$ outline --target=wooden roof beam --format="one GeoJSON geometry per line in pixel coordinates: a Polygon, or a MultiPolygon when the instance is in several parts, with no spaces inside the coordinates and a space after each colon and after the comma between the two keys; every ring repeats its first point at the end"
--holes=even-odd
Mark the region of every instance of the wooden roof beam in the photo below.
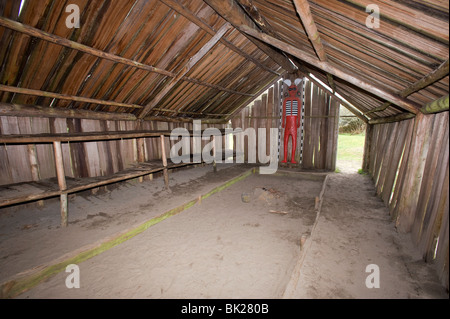
{"type": "MultiPolygon", "coordinates": [[[[257,28],[257,26],[253,20],[249,18],[249,17],[241,7],[235,0],[203,0],[222,17],[239,30],[239,26],[243,25],[253,29],[257,28]]],[[[291,63],[291,61],[278,51],[271,46],[258,39],[256,39],[243,33],[247,38],[279,65],[285,70],[289,72],[294,72],[297,70],[296,66],[291,63]]]]}
{"type": "MultiPolygon", "coordinates": [[[[11,93],[22,94],[59,99],[72,101],[85,103],[89,103],[109,106],[140,109],[144,107],[140,105],[104,100],[88,98],[70,95],[51,92],[17,87],[4,85],[0,84],[0,91],[9,92],[11,93]]],[[[226,114],[201,113],[195,112],[181,111],[177,111],[169,109],[155,107],[153,110],[157,111],[173,113],[179,113],[189,115],[216,116],[222,117],[228,115],[226,114]]]]}
{"type": "Polygon", "coordinates": [[[157,105],[169,92],[191,69],[194,65],[200,61],[212,48],[223,36],[231,27],[231,24],[225,23],[220,29],[195,55],[191,57],[188,61],[174,78],[170,79],[166,86],[163,88],[149,104],[145,106],[138,116],[139,119],[141,119],[148,115],[157,105]]]}
{"type": "MultiPolygon", "coordinates": [[[[443,78],[449,74],[449,59],[442,63],[439,67],[410,86],[399,92],[398,95],[405,98],[410,95],[438,81],[443,78]]],[[[365,114],[368,114],[383,111],[392,104],[389,102],[385,102],[379,107],[375,109],[367,111],[365,114]]]]}
{"type": "MultiPolygon", "coordinates": [[[[200,18],[198,17],[188,9],[181,4],[176,0],[161,0],[163,3],[189,20],[211,35],[213,36],[217,33],[213,28],[200,18]]],[[[259,61],[243,51],[225,38],[221,38],[220,42],[230,49],[253,63],[258,67],[268,72],[278,75],[280,74],[266,66],[259,61]]]]}
{"type": "Polygon", "coordinates": [[[65,94],[56,93],[45,91],[17,87],[5,85],[0,84],[0,91],[8,92],[13,93],[31,95],[36,96],[53,98],[57,99],[68,100],[77,102],[88,103],[103,105],[119,107],[130,108],[143,108],[143,106],[134,104],[123,103],[119,102],[102,100],[90,98],[76,96],[65,94]]]}
{"type": "Polygon", "coordinates": [[[334,66],[327,62],[323,62],[305,53],[301,50],[291,45],[272,37],[246,25],[241,25],[237,27],[242,31],[258,39],[276,47],[296,57],[301,60],[318,68],[327,73],[329,73],[365,91],[375,95],[384,100],[386,100],[412,113],[417,114],[419,111],[420,106],[416,103],[408,100],[394,93],[382,89],[343,70],[334,66]]]}
{"type": "MultiPolygon", "coordinates": [[[[138,121],[137,117],[131,113],[102,112],[78,109],[53,108],[34,105],[26,105],[6,103],[0,102],[0,116],[30,117],[51,118],[70,118],[83,119],[100,120],[123,121],[138,121]]],[[[223,119],[201,118],[180,118],[161,116],[147,116],[142,120],[149,121],[178,122],[183,122],[192,123],[193,120],[200,120],[205,124],[225,124],[227,121],[223,119]]]]}
{"type": "MultiPolygon", "coordinates": [[[[85,53],[114,62],[156,73],[173,78],[177,76],[175,73],[159,68],[113,54],[96,49],[83,44],[60,37],[30,26],[0,16],[0,25],[9,29],[43,40],[85,53]]],[[[206,86],[221,91],[246,96],[254,96],[250,94],[236,91],[189,77],[184,76],[180,79],[199,85],[206,86]]]]}
{"type": "MultiPolygon", "coordinates": [[[[293,0],[297,12],[314,49],[319,60],[323,62],[328,62],[327,55],[321,41],[319,33],[316,25],[313,18],[310,7],[307,0],[293,0]]],[[[336,89],[333,78],[331,74],[327,73],[328,82],[333,92],[335,92],[336,89]]]]}

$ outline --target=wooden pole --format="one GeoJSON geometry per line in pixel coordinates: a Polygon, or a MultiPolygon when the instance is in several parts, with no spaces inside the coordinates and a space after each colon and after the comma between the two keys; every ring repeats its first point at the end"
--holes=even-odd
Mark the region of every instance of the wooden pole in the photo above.
{"type": "Polygon", "coordinates": [[[429,114],[441,112],[450,110],[449,109],[449,95],[446,95],[425,105],[425,106],[420,109],[421,112],[425,114],[429,114]]]}
{"type": "MultiPolygon", "coordinates": [[[[67,187],[64,170],[63,158],[62,153],[61,142],[55,141],[53,143],[54,149],[54,153],[56,169],[57,177],[59,188],[61,192],[66,191],[67,187]]],[[[67,193],[61,193],[60,198],[61,225],[63,227],[67,227],[68,223],[68,198],[67,193]]]]}
{"type": "Polygon", "coordinates": [[[397,122],[410,119],[415,117],[415,115],[410,113],[401,113],[401,114],[388,117],[379,118],[373,119],[368,122],[368,124],[372,125],[379,124],[390,123],[397,122]]]}
{"type": "Polygon", "coordinates": [[[241,31],[269,44],[274,46],[279,49],[296,57],[305,62],[313,65],[325,72],[333,75],[350,83],[363,90],[375,95],[396,105],[416,115],[420,107],[417,103],[410,101],[395,94],[384,90],[374,85],[356,77],[353,75],[332,65],[327,62],[323,62],[305,53],[301,50],[293,46],[268,35],[260,32],[257,30],[246,25],[237,26],[241,31]]]}
{"type": "MultiPolygon", "coordinates": [[[[448,59],[438,67],[438,68],[410,86],[398,93],[400,96],[405,98],[413,93],[418,91],[434,83],[449,74],[449,61],[448,59]]],[[[381,106],[364,113],[367,114],[383,111],[392,104],[388,102],[384,102],[381,106]]],[[[421,110],[423,113],[422,109],[421,110]]]]}
{"type": "Polygon", "coordinates": [[[169,183],[169,179],[167,165],[167,158],[165,148],[165,142],[164,135],[160,135],[161,150],[162,156],[162,160],[164,168],[163,171],[165,185],[165,189],[170,192],[169,183]]]}
{"type": "Polygon", "coordinates": [[[64,94],[50,92],[18,87],[9,86],[0,84],[0,91],[37,96],[53,98],[74,101],[79,102],[96,104],[112,106],[118,107],[133,108],[143,108],[143,106],[134,104],[122,103],[118,102],[95,99],[64,94]]]}
{"type": "MultiPolygon", "coordinates": [[[[323,46],[315,23],[311,12],[309,4],[307,0],[293,0],[294,4],[299,15],[302,23],[316,53],[316,54],[320,61],[327,62],[328,60],[327,55],[323,46]]],[[[327,78],[331,88],[334,93],[335,91],[335,86],[334,81],[331,75],[327,72],[327,78]]]]}

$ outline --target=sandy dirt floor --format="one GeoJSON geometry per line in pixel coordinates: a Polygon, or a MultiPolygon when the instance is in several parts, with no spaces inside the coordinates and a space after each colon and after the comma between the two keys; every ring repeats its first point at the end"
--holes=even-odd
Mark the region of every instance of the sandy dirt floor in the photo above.
{"type": "MultiPolygon", "coordinates": [[[[322,188],[323,174],[294,174],[288,176],[283,174],[271,175],[254,174],[217,193],[188,209],[149,228],[142,233],[98,255],[80,263],[80,288],[68,289],[65,284],[68,273],[61,272],[16,298],[330,298],[449,298],[439,283],[431,266],[424,263],[411,247],[408,235],[398,234],[389,218],[388,210],[376,196],[372,181],[366,176],[348,173],[331,173],[328,177],[320,215],[316,222],[315,200],[322,188]],[[376,264],[380,267],[381,288],[368,289],[365,285],[367,264],[376,264]],[[306,234],[308,246],[301,248],[301,237],[306,234]]],[[[50,262],[63,255],[143,222],[201,195],[248,170],[250,166],[238,165],[218,165],[219,173],[214,173],[211,166],[198,167],[170,173],[171,194],[164,191],[162,177],[142,183],[133,182],[122,184],[105,193],[78,195],[71,200],[69,208],[69,228],[59,228],[59,204],[57,200],[50,201],[41,209],[29,206],[0,211],[0,283],[20,272],[50,262]]]]}

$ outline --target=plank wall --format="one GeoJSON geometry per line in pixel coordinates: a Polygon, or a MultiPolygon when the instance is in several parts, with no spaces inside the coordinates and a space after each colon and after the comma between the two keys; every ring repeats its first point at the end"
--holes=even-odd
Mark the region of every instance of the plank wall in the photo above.
{"type": "MultiPolygon", "coordinates": [[[[335,170],[336,166],[337,145],[339,114],[339,101],[333,98],[320,88],[309,81],[299,83],[298,89],[304,96],[301,125],[298,130],[297,141],[297,147],[295,159],[303,169],[335,170]]],[[[268,89],[266,93],[262,95],[250,105],[245,108],[236,116],[232,118],[232,127],[245,129],[250,128],[254,128],[257,133],[257,128],[266,128],[267,145],[266,150],[269,148],[269,131],[270,127],[279,128],[279,161],[283,160],[284,156],[284,130],[281,125],[283,98],[287,96],[287,86],[280,81],[268,89]]],[[[289,140],[288,149],[288,161],[290,160],[291,148],[291,140],[289,140]]],[[[248,150],[246,147],[245,151],[246,159],[248,155],[248,150]]]]}
{"type": "MultiPolygon", "coordinates": [[[[64,166],[66,177],[80,178],[85,177],[107,176],[128,168],[139,161],[146,161],[154,159],[161,159],[159,138],[144,138],[142,139],[126,139],[103,141],[62,143],[64,166]],[[139,145],[142,151],[138,150],[139,145]]],[[[17,117],[5,116],[0,118],[0,135],[21,134],[98,132],[137,130],[171,130],[176,127],[183,127],[192,131],[192,123],[155,122],[144,121],[139,129],[135,121],[113,121],[78,119],[25,117],[17,117]]],[[[38,144],[22,145],[6,144],[0,145],[0,185],[5,185],[47,179],[56,177],[56,172],[52,144],[38,144]]],[[[168,158],[171,147],[177,140],[172,141],[167,137],[165,137],[166,151],[168,158]]],[[[222,125],[206,125],[209,127],[225,128],[222,125]]],[[[202,140],[202,147],[209,141],[202,140]]],[[[202,129],[207,127],[203,124],[202,129]]]]}
{"type": "Polygon", "coordinates": [[[449,112],[443,112],[438,114],[428,115],[419,114],[413,119],[399,122],[373,125],[368,126],[366,144],[366,153],[370,155],[365,158],[364,166],[375,182],[377,193],[389,207],[391,216],[395,221],[397,229],[402,232],[411,233],[413,241],[420,251],[425,261],[435,264],[442,282],[448,290],[449,232],[449,204],[448,200],[449,184],[449,112]]]}

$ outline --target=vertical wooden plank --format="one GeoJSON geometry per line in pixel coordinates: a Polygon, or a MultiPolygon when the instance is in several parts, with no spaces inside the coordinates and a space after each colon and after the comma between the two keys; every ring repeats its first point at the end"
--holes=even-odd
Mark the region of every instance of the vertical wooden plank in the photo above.
{"type": "Polygon", "coordinates": [[[399,206],[399,199],[401,198],[404,187],[404,183],[406,175],[407,168],[409,156],[409,152],[411,145],[413,136],[414,126],[415,121],[412,118],[411,120],[404,121],[408,123],[408,127],[404,145],[403,146],[402,157],[400,165],[398,169],[398,175],[396,181],[394,185],[394,189],[391,201],[390,202],[390,213],[391,217],[395,220],[397,218],[399,206]]]}
{"type": "Polygon", "coordinates": [[[305,103],[304,107],[305,107],[304,131],[303,155],[302,166],[303,168],[308,169],[312,168],[312,157],[313,153],[311,124],[312,118],[311,119],[312,113],[312,102],[311,98],[312,90],[312,84],[309,80],[305,84],[305,103]]]}
{"type": "Polygon", "coordinates": [[[443,212],[442,216],[442,220],[435,222],[436,226],[440,227],[438,236],[439,240],[436,252],[435,266],[440,279],[442,284],[446,287],[447,291],[449,290],[449,195],[449,167],[447,162],[445,176],[445,180],[442,191],[441,201],[439,204],[439,210],[443,212]]]}
{"type": "Polygon", "coordinates": [[[319,111],[320,110],[318,122],[320,123],[320,127],[319,156],[319,164],[318,169],[326,169],[326,164],[328,145],[329,136],[328,135],[328,124],[327,126],[328,118],[325,116],[329,116],[330,112],[329,111],[329,96],[321,89],[319,89],[321,102],[319,111]]]}
{"type": "Polygon", "coordinates": [[[364,149],[363,154],[363,160],[362,167],[363,171],[368,172],[369,172],[369,167],[371,153],[370,155],[373,133],[373,129],[374,125],[366,124],[365,137],[364,149]]]}
{"type": "MultiPolygon", "coordinates": [[[[5,147],[7,159],[7,163],[9,163],[7,168],[10,172],[12,183],[26,182],[32,180],[28,155],[28,150],[26,145],[7,145],[5,147]]],[[[16,117],[2,117],[1,119],[2,130],[2,134],[8,135],[9,134],[20,134],[20,126],[19,122],[23,122],[25,119],[20,119],[16,117]]]]}
{"type": "MultiPolygon", "coordinates": [[[[12,184],[14,180],[12,176],[9,162],[7,145],[0,145],[0,185],[3,185],[12,184]]],[[[6,134],[4,131],[3,125],[3,121],[7,121],[4,117],[0,117],[0,134],[6,134]]]]}
{"type": "Polygon", "coordinates": [[[274,90],[273,86],[268,90],[267,103],[267,108],[266,115],[268,118],[266,121],[266,150],[270,150],[270,129],[277,127],[272,123],[274,122],[273,118],[274,102],[274,90]]]}
{"type": "Polygon", "coordinates": [[[438,215],[444,212],[439,212],[438,205],[442,191],[445,175],[445,171],[448,164],[449,148],[448,141],[448,113],[443,113],[432,115],[435,119],[430,140],[430,144],[424,169],[422,184],[420,190],[414,222],[412,228],[412,236],[413,240],[419,247],[424,256],[429,256],[431,247],[439,232],[439,229],[434,229],[433,225],[437,219],[441,220],[443,217],[438,215]]]}
{"type": "Polygon", "coordinates": [[[340,103],[338,99],[331,98],[331,100],[334,105],[334,112],[332,113],[334,116],[334,123],[333,138],[332,159],[332,163],[330,168],[328,168],[332,171],[336,170],[337,155],[338,145],[339,125],[340,107],[340,103]]]}
{"type": "MultiPolygon", "coordinates": [[[[55,160],[56,168],[56,172],[59,188],[62,192],[67,189],[64,166],[63,155],[61,143],[57,141],[53,142],[55,160]]],[[[68,223],[68,208],[67,193],[62,193],[60,196],[60,203],[61,225],[63,227],[67,227],[68,223]]]]}
{"type": "Polygon", "coordinates": [[[312,168],[318,168],[319,158],[319,152],[320,130],[320,123],[318,120],[318,116],[320,115],[319,110],[320,96],[319,87],[313,84],[312,85],[313,88],[312,93],[312,101],[311,124],[311,131],[312,161],[312,168]]]}
{"type": "MultiPolygon", "coordinates": [[[[89,174],[90,177],[101,176],[100,167],[99,151],[97,146],[97,142],[84,142],[83,144],[85,149],[86,161],[89,174]]],[[[82,119],[81,122],[82,132],[91,132],[95,131],[95,121],[91,120],[86,120],[82,119]]]]}
{"type": "MultiPolygon", "coordinates": [[[[377,182],[376,193],[381,196],[382,191],[384,188],[385,183],[385,179],[388,169],[392,162],[393,149],[395,145],[395,139],[398,133],[398,129],[399,122],[391,123],[386,127],[387,131],[386,141],[382,153],[380,154],[383,159],[380,166],[380,170],[379,177],[377,182]]],[[[386,202],[387,206],[389,204],[386,202]]]]}
{"type": "Polygon", "coordinates": [[[40,180],[40,176],[38,162],[36,149],[36,145],[34,144],[29,144],[27,145],[28,149],[28,153],[31,169],[32,180],[34,181],[38,181],[40,180]]]}
{"type": "Polygon", "coordinates": [[[385,203],[389,205],[392,192],[393,192],[394,182],[400,165],[400,161],[404,146],[409,124],[405,121],[401,121],[403,122],[399,122],[398,131],[397,135],[395,139],[395,144],[392,151],[392,155],[389,161],[389,166],[387,170],[383,189],[381,197],[385,203]]]}
{"type": "Polygon", "coordinates": [[[431,133],[429,129],[433,122],[434,117],[426,116],[419,113],[415,118],[415,124],[412,143],[411,145],[407,170],[403,187],[406,188],[406,192],[403,192],[399,202],[399,208],[396,223],[397,229],[401,232],[410,232],[413,223],[417,208],[417,202],[423,175],[424,166],[426,158],[426,154],[429,146],[430,138],[431,133]]]}
{"type": "MultiPolygon", "coordinates": [[[[40,178],[47,179],[55,176],[55,167],[53,151],[53,146],[50,144],[36,144],[36,150],[39,170],[40,178]]],[[[50,133],[49,118],[31,118],[31,133],[33,134],[50,133]]]]}
{"type": "MultiPolygon", "coordinates": [[[[266,135],[265,151],[267,155],[269,148],[268,149],[267,137],[268,139],[267,130],[267,121],[269,121],[263,117],[267,117],[268,102],[268,98],[267,94],[263,94],[261,97],[261,102],[259,114],[259,119],[257,128],[255,128],[255,131],[257,135],[257,145],[258,147],[259,132],[259,128],[265,129],[266,135]]],[[[259,159],[258,154],[257,156],[257,162],[259,159]]]]}
{"type": "Polygon", "coordinates": [[[164,176],[165,189],[168,191],[170,190],[169,185],[169,179],[167,165],[167,160],[166,151],[165,140],[164,135],[161,135],[160,138],[161,151],[162,157],[162,161],[164,168],[163,172],[164,176]]]}
{"type": "Polygon", "coordinates": [[[374,169],[376,157],[376,150],[377,150],[376,146],[377,146],[379,141],[378,136],[379,138],[380,125],[374,125],[373,127],[371,140],[372,140],[370,152],[369,169],[369,173],[372,178],[373,178],[374,174],[374,169]]]}
{"type": "MultiPolygon", "coordinates": [[[[100,142],[102,143],[103,159],[105,167],[104,169],[106,175],[110,175],[114,174],[114,158],[112,154],[112,141],[103,141],[105,142],[100,142]]],[[[107,122],[103,120],[99,122],[99,127],[100,131],[108,132],[107,122]]]]}

